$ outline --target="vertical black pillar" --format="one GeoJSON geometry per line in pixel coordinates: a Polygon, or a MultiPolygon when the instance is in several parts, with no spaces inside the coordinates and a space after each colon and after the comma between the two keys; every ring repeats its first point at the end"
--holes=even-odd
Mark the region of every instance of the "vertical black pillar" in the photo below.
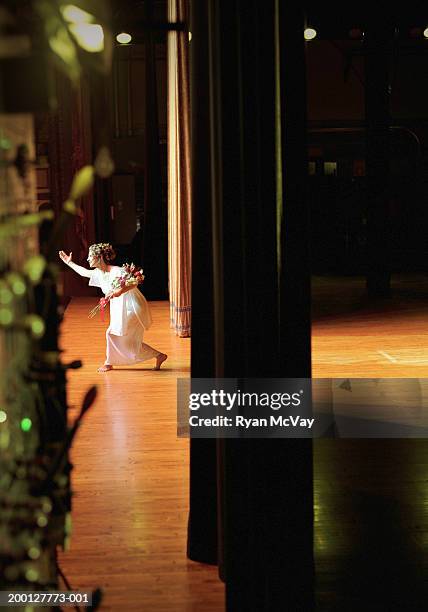
{"type": "MultiPolygon", "coordinates": [[[[308,239],[307,204],[304,195],[305,165],[305,75],[303,39],[303,16],[300,9],[288,8],[276,0],[210,0],[206,3],[192,2],[192,44],[193,265],[192,376],[218,376],[235,378],[304,377],[310,375],[310,344],[308,239]]],[[[312,448],[306,441],[280,440],[226,440],[219,442],[217,451],[207,440],[191,441],[191,476],[189,540],[189,556],[202,561],[217,552],[221,575],[226,583],[226,610],[253,612],[313,609],[312,514],[312,448]],[[218,553],[214,548],[215,507],[218,503],[219,535],[218,553]]]]}
{"type": "MultiPolygon", "coordinates": [[[[307,173],[306,130],[306,85],[305,52],[303,35],[304,13],[300,3],[285,3],[277,0],[277,9],[279,93],[277,127],[280,131],[277,147],[278,174],[277,219],[279,233],[278,240],[279,316],[278,320],[279,344],[278,377],[311,377],[311,317],[310,313],[309,204],[306,191],[307,173]]],[[[264,606],[266,610],[314,610],[313,515],[313,489],[312,440],[275,440],[268,447],[265,456],[269,456],[266,488],[268,497],[265,503],[271,505],[269,539],[265,545],[268,552],[269,571],[273,574],[269,605],[264,606]]]]}
{"type": "MultiPolygon", "coordinates": [[[[190,29],[192,33],[190,48],[191,139],[192,151],[192,326],[191,365],[192,377],[209,378],[215,376],[214,318],[213,289],[211,181],[210,128],[210,93],[208,69],[208,8],[207,3],[195,0],[190,2],[190,29]]],[[[217,564],[217,463],[216,440],[195,439],[190,441],[190,507],[188,531],[188,556],[195,561],[217,564]]]]}
{"type": "Polygon", "coordinates": [[[390,183],[390,86],[389,65],[391,58],[391,49],[393,38],[393,29],[384,13],[379,16],[379,10],[374,9],[368,17],[368,24],[365,34],[366,53],[365,58],[365,98],[366,120],[366,159],[367,193],[367,288],[369,295],[378,297],[387,296],[390,290],[391,259],[390,183]]]}
{"type": "MultiPolygon", "coordinates": [[[[218,16],[218,39],[221,82],[221,137],[219,141],[221,164],[222,206],[222,238],[224,309],[224,377],[304,377],[310,375],[310,304],[308,252],[308,223],[305,193],[305,69],[303,39],[303,17],[301,10],[274,2],[229,0],[215,3],[218,16]]],[[[313,600],[312,519],[312,450],[310,441],[284,440],[224,440],[223,451],[221,543],[225,553],[222,573],[226,582],[226,607],[228,611],[312,610],[313,600]]]]}
{"type": "Polygon", "coordinates": [[[160,156],[158,110],[156,67],[156,51],[155,30],[150,25],[153,21],[153,0],[145,0],[145,19],[149,26],[146,30],[144,47],[145,59],[145,88],[146,94],[144,141],[145,150],[144,163],[144,210],[143,233],[143,265],[146,276],[144,283],[145,295],[150,299],[168,299],[167,248],[167,214],[166,203],[162,196],[162,186],[160,156]]]}
{"type": "MultiPolygon", "coordinates": [[[[274,2],[229,0],[217,2],[217,41],[221,91],[218,104],[221,110],[219,148],[222,184],[222,258],[224,303],[224,377],[269,377],[278,375],[278,320],[276,242],[275,106],[274,2]]],[[[277,486],[282,486],[281,470],[277,481],[272,483],[278,473],[274,465],[276,452],[271,440],[224,440],[221,454],[223,470],[221,477],[221,540],[222,559],[221,574],[226,582],[226,610],[231,611],[246,610],[250,612],[271,609],[276,588],[283,577],[279,565],[270,558],[269,546],[279,533],[273,497],[277,486]]]]}

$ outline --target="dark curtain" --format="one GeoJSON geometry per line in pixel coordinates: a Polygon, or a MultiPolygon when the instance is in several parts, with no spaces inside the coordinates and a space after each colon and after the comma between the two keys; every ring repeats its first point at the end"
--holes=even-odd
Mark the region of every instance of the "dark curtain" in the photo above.
{"type": "MultiPolygon", "coordinates": [[[[303,17],[301,9],[273,1],[212,0],[206,3],[192,2],[191,42],[193,181],[193,251],[192,376],[244,378],[310,377],[310,292],[308,256],[308,218],[305,191],[306,162],[305,143],[306,117],[303,17]]],[[[313,609],[312,494],[312,443],[307,440],[220,440],[217,445],[207,440],[191,440],[191,500],[188,550],[192,559],[217,561],[226,584],[226,610],[266,611],[313,609]]]]}
{"type": "MultiPolygon", "coordinates": [[[[147,92],[145,109],[144,160],[144,202],[143,237],[143,266],[145,274],[144,289],[145,296],[149,299],[163,300],[168,298],[168,270],[167,253],[168,245],[167,222],[167,205],[162,195],[161,162],[160,157],[156,62],[156,31],[152,28],[146,28],[144,45],[145,53],[145,91],[147,92]]],[[[154,13],[154,0],[147,0],[144,4],[145,18],[146,22],[152,22],[154,13]]]]}
{"type": "MultiPolygon", "coordinates": [[[[57,71],[55,80],[57,100],[56,108],[49,115],[49,132],[48,155],[50,171],[51,204],[57,216],[60,212],[68,196],[74,174],[85,165],[93,163],[92,154],[89,84],[83,79],[75,86],[64,76],[57,71]]],[[[95,241],[93,194],[91,191],[79,200],[80,211],[67,227],[62,247],[67,252],[72,251],[74,261],[80,265],[87,265],[86,259],[89,245],[95,241]]],[[[65,296],[84,295],[94,295],[94,290],[88,289],[86,283],[72,271],[64,267],[63,276],[63,292],[65,296]]]]}

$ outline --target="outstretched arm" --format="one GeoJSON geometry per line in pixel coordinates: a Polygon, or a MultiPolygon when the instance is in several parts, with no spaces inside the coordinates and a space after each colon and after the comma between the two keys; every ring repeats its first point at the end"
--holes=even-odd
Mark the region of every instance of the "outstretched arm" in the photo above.
{"type": "Polygon", "coordinates": [[[63,262],[67,264],[71,268],[81,276],[89,278],[91,275],[91,270],[84,267],[78,265],[72,261],[72,252],[68,255],[63,251],[59,251],[59,256],[63,262]]]}

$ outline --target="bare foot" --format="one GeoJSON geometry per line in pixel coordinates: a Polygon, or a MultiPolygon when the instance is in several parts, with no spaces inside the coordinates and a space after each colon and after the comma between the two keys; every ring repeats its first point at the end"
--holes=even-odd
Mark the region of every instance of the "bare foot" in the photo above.
{"type": "Polygon", "coordinates": [[[167,358],[168,357],[167,354],[160,353],[156,358],[156,366],[152,369],[157,370],[159,370],[161,365],[167,358]]]}
{"type": "Polygon", "coordinates": [[[100,372],[105,372],[113,369],[113,366],[108,364],[104,364],[104,365],[98,368],[97,371],[100,372]]]}

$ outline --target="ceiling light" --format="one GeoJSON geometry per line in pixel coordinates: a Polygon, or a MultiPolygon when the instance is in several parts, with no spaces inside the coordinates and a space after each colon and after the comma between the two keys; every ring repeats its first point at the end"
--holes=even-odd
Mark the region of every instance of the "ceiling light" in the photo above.
{"type": "Polygon", "coordinates": [[[317,35],[317,31],[313,28],[307,27],[309,28],[305,28],[304,33],[304,37],[306,41],[313,40],[317,35]]]}
{"type": "Polygon", "coordinates": [[[121,44],[128,44],[131,42],[132,38],[132,37],[129,33],[123,32],[121,33],[119,33],[116,37],[117,42],[121,44]]]}

